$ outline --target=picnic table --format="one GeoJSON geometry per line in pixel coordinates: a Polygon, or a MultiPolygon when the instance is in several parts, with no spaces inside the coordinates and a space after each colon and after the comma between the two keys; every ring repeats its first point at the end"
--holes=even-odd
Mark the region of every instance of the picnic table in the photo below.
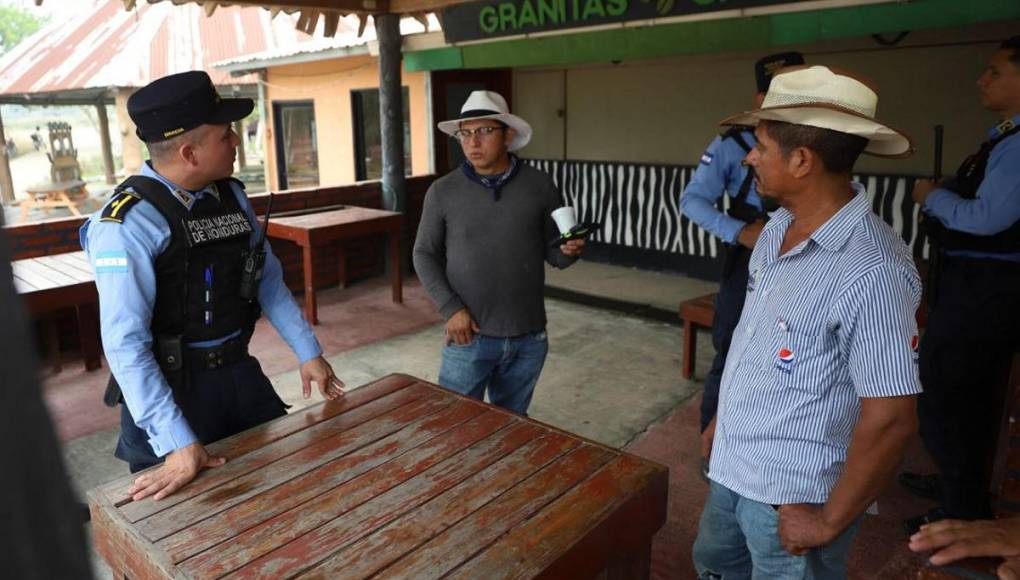
{"type": "Polygon", "coordinates": [[[94,545],[118,578],[334,578],[395,577],[410,578],[647,578],[652,536],[665,521],[668,473],[664,467],[463,396],[406,375],[390,375],[349,393],[340,401],[319,403],[208,446],[212,454],[227,456],[226,465],[201,472],[195,481],[163,500],[132,501],[126,491],[136,476],[128,476],[88,491],[94,545]]]}
{"type": "Polygon", "coordinates": [[[32,315],[48,318],[49,343],[55,372],[59,372],[61,368],[59,353],[59,335],[54,314],[57,310],[72,307],[76,310],[81,347],[87,370],[101,368],[98,309],[98,296],[91,267],[83,251],[17,260],[12,262],[14,285],[32,315]]]}
{"type": "Polygon", "coordinates": [[[42,184],[26,188],[28,198],[20,202],[21,210],[21,221],[26,222],[30,209],[41,209],[47,214],[51,208],[66,208],[75,216],[83,216],[77,207],[88,198],[85,181],[78,179],[42,184]]]}
{"type": "MultiPolygon", "coordinates": [[[[290,241],[301,247],[303,260],[305,317],[312,324],[318,324],[315,290],[316,284],[314,262],[317,255],[328,246],[350,239],[386,233],[389,238],[389,260],[391,265],[392,301],[402,303],[402,286],[400,248],[403,217],[402,213],[361,207],[347,206],[340,209],[291,216],[271,217],[267,236],[290,241]]],[[[347,284],[346,254],[340,250],[338,267],[341,287],[347,284]]]]}

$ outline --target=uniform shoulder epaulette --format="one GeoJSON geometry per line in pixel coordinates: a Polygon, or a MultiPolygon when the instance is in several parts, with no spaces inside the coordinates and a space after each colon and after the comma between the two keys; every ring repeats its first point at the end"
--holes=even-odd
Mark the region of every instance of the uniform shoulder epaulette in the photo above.
{"type": "Polygon", "coordinates": [[[115,193],[108,204],[104,208],[101,215],[100,221],[123,223],[124,218],[128,211],[138,203],[142,198],[133,191],[125,189],[115,193]]]}
{"type": "Polygon", "coordinates": [[[230,176],[225,179],[225,181],[234,183],[236,185],[241,189],[246,190],[244,182],[237,178],[232,176],[230,176]]]}

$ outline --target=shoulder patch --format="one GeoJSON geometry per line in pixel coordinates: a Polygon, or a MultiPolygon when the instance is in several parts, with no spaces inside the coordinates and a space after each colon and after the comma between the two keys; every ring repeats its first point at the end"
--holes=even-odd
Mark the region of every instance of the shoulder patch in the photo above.
{"type": "Polygon", "coordinates": [[[123,223],[124,216],[134,205],[141,201],[141,197],[131,191],[125,190],[116,194],[104,208],[101,215],[100,221],[106,221],[118,223],[123,223]]]}

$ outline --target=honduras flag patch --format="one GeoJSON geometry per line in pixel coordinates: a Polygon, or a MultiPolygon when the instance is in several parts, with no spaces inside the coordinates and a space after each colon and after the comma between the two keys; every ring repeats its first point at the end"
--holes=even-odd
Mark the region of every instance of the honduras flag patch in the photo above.
{"type": "Polygon", "coordinates": [[[126,273],[128,269],[128,259],[126,251],[105,251],[97,254],[94,263],[95,270],[96,274],[107,273],[126,273]]]}
{"type": "Polygon", "coordinates": [[[700,160],[700,164],[705,165],[710,165],[715,157],[711,153],[706,152],[702,154],[700,160]]]}

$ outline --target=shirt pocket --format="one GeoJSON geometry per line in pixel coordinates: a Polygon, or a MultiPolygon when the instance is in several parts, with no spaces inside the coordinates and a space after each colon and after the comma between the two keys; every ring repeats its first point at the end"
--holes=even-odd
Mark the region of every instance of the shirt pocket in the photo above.
{"type": "Polygon", "coordinates": [[[775,338],[776,348],[772,365],[772,371],[780,387],[805,393],[820,394],[825,391],[835,370],[831,368],[834,352],[829,346],[830,336],[824,329],[802,325],[799,328],[788,323],[776,325],[775,338]]]}

